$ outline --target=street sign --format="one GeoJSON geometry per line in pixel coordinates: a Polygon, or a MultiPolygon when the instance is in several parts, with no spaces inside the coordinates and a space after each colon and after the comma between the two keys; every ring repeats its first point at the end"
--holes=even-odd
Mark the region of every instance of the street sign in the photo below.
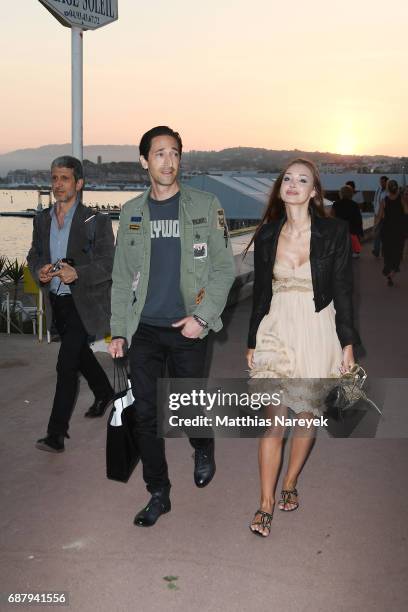
{"type": "Polygon", "coordinates": [[[72,58],[71,62],[72,86],[72,154],[81,161],[83,156],[83,30],[94,30],[104,26],[118,19],[118,0],[38,0],[63,26],[71,28],[71,52],[72,58]]]}
{"type": "Polygon", "coordinates": [[[66,27],[78,27],[84,30],[94,30],[104,26],[118,19],[118,0],[39,0],[40,3],[51,12],[56,19],[66,27]]]}

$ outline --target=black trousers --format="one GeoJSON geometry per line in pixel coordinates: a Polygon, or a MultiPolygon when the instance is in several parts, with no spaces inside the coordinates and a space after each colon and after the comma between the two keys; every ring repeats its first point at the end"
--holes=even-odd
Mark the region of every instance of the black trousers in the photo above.
{"type": "MultiPolygon", "coordinates": [[[[157,437],[157,378],[164,378],[167,365],[170,378],[202,378],[204,372],[207,343],[207,338],[201,339],[190,339],[183,337],[179,329],[152,326],[144,324],[140,324],[132,339],[129,355],[130,371],[133,395],[135,399],[135,428],[137,435],[140,455],[143,466],[143,477],[149,492],[153,492],[170,486],[165,451],[164,439],[157,437]]],[[[190,438],[191,445],[195,448],[206,447],[211,441],[207,438],[190,438]]]]}
{"type": "Polygon", "coordinates": [[[88,344],[89,336],[82,323],[71,295],[57,296],[50,294],[50,298],[52,306],[54,321],[61,339],[61,343],[56,367],[57,373],[57,381],[55,395],[51,414],[48,425],[48,434],[64,435],[68,433],[69,422],[74,406],[78,390],[78,383],[79,373],[83,374],[96,398],[104,398],[112,393],[112,387],[105,373],[88,344]]]}

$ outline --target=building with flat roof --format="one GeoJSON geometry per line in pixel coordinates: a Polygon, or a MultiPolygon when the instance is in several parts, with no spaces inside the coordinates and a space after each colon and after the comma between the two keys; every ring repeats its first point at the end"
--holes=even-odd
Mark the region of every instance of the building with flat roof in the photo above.
{"type": "MultiPolygon", "coordinates": [[[[193,187],[212,193],[218,197],[224,210],[231,229],[256,223],[261,217],[264,210],[274,181],[279,174],[262,174],[254,172],[237,173],[231,172],[203,174],[184,177],[183,182],[193,187]]],[[[365,174],[351,173],[349,174],[321,174],[322,184],[329,204],[338,197],[338,191],[348,180],[353,180],[356,185],[356,190],[362,191],[366,202],[371,202],[378,186],[381,174],[365,174]]],[[[388,174],[389,178],[395,178],[400,186],[404,185],[404,176],[400,174],[388,174]]]]}

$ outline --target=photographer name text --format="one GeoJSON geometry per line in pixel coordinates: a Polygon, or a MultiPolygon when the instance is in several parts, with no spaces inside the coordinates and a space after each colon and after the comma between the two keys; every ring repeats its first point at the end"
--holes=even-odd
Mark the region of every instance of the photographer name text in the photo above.
{"type": "Polygon", "coordinates": [[[172,427],[262,427],[291,427],[296,426],[309,428],[314,427],[327,427],[329,421],[322,416],[313,418],[303,418],[280,416],[275,416],[272,418],[264,418],[256,416],[246,416],[230,417],[226,415],[212,417],[201,415],[189,418],[187,417],[180,417],[172,414],[169,418],[169,425],[172,427]]]}

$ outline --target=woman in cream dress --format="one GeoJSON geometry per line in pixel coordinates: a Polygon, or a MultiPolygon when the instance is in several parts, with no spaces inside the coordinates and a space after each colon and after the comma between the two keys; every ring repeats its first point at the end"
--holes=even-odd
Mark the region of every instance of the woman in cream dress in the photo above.
{"type": "MultiPolygon", "coordinates": [[[[277,256],[273,269],[272,287],[273,291],[273,306],[262,320],[258,329],[251,377],[256,378],[330,378],[338,376],[342,361],[342,349],[336,332],[334,307],[332,303],[319,313],[315,313],[310,262],[309,258],[298,265],[291,264],[282,258],[282,262],[277,256]]],[[[310,242],[310,228],[304,235],[310,242]]],[[[316,416],[320,416],[320,410],[311,410],[316,416]]],[[[294,411],[301,412],[296,406],[290,406],[294,411]]]]}
{"type": "MultiPolygon", "coordinates": [[[[288,405],[297,417],[309,418],[320,415],[324,385],[300,379],[325,379],[337,377],[354,365],[353,345],[360,340],[352,325],[351,286],[351,250],[348,229],[343,221],[326,217],[323,205],[323,196],[318,172],[313,163],[307,160],[294,160],[277,178],[264,216],[254,236],[255,249],[254,260],[255,275],[253,309],[250,324],[247,359],[253,384],[256,379],[297,379],[284,384],[283,405],[278,408],[271,406],[266,409],[266,416],[288,416],[288,405]]],[[[281,461],[285,427],[275,426],[266,431],[259,444],[259,465],[261,485],[260,503],[249,528],[255,533],[264,537],[269,535],[275,500],[275,490],[281,461]]],[[[284,478],[279,507],[284,512],[298,509],[299,499],[296,487],[299,474],[312,447],[315,436],[313,428],[296,432],[295,426],[287,472],[284,478]]],[[[257,380],[257,385],[264,385],[264,391],[269,382],[257,380]]]]}

